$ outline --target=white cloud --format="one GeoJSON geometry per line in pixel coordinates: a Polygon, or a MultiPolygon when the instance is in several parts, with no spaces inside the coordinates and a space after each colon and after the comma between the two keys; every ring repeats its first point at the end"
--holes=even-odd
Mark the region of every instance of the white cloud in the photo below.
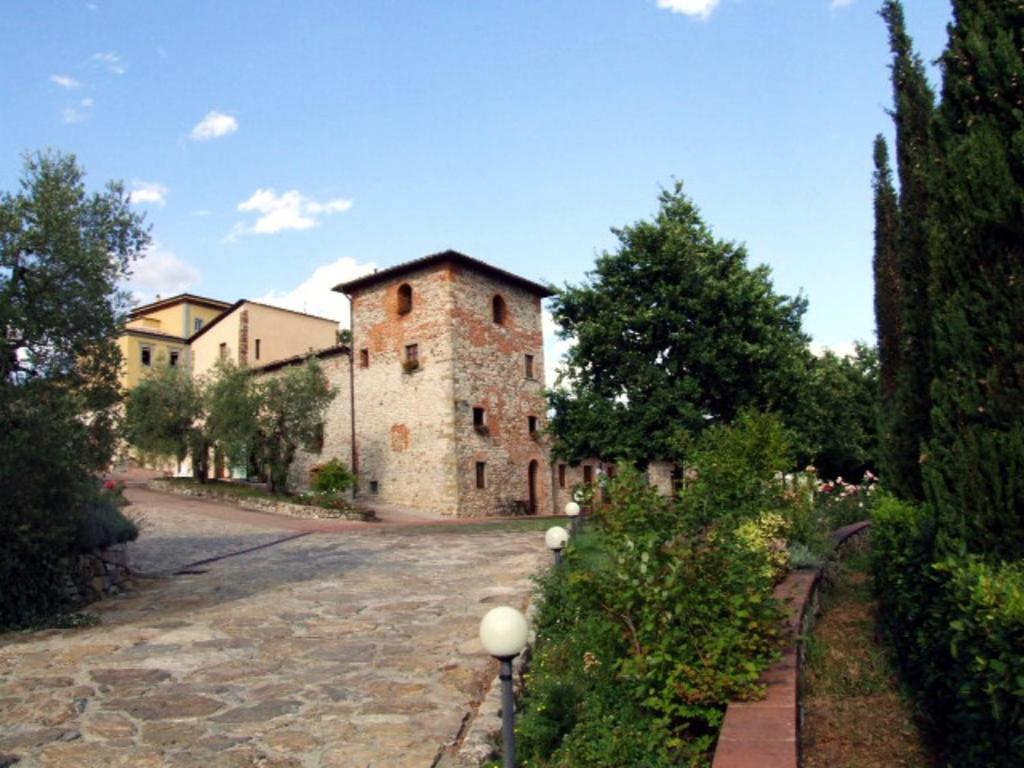
{"type": "Polygon", "coordinates": [[[150,203],[162,206],[165,204],[165,199],[168,192],[167,187],[155,182],[135,181],[129,196],[130,201],[135,204],[141,204],[150,203]]]}
{"type": "Polygon", "coordinates": [[[70,76],[66,75],[51,75],[50,80],[62,88],[70,90],[81,87],[82,83],[70,76]]]}
{"type": "Polygon", "coordinates": [[[121,63],[121,57],[115,52],[100,52],[92,55],[92,60],[104,64],[111,74],[121,75],[125,73],[125,68],[121,63]]]}
{"type": "Polygon", "coordinates": [[[239,204],[237,209],[242,212],[256,212],[261,214],[251,229],[237,224],[227,238],[232,239],[243,233],[271,234],[284,230],[300,230],[317,226],[319,216],[347,211],[353,205],[351,200],[339,198],[322,203],[305,196],[296,190],[290,190],[278,196],[272,188],[264,189],[260,188],[247,200],[239,204]]]}
{"type": "Polygon", "coordinates": [[[831,5],[833,9],[847,6],[852,5],[855,0],[832,0],[831,5]]]}
{"type": "Polygon", "coordinates": [[[839,357],[853,357],[856,353],[855,342],[850,340],[831,345],[825,345],[819,342],[811,342],[809,346],[811,353],[817,357],[822,357],[826,351],[830,351],[839,357]]]}
{"type": "Polygon", "coordinates": [[[657,0],[657,7],[663,9],[676,13],[692,16],[698,16],[702,18],[708,18],[721,0],[657,0]]]}
{"type": "Polygon", "coordinates": [[[83,98],[75,106],[66,107],[63,111],[63,119],[65,123],[72,124],[81,122],[87,119],[90,115],[90,111],[94,104],[93,98],[83,98]]]}
{"type": "Polygon", "coordinates": [[[205,217],[211,215],[211,211],[206,209],[197,209],[199,210],[194,210],[190,212],[190,216],[199,217],[205,217]]]}
{"type": "Polygon", "coordinates": [[[376,267],[375,263],[360,263],[350,257],[342,257],[335,261],[316,268],[311,276],[291,291],[273,291],[255,300],[276,306],[329,318],[340,322],[343,327],[348,327],[349,323],[348,301],[344,296],[331,290],[335,285],[355,279],[375,271],[376,267]]]}
{"type": "Polygon", "coordinates": [[[542,324],[544,343],[545,377],[545,384],[549,389],[554,387],[557,378],[563,367],[562,363],[565,355],[575,343],[575,339],[562,340],[557,335],[558,326],[549,310],[544,309],[542,313],[542,324]]]}
{"type": "Polygon", "coordinates": [[[204,141],[228,135],[237,131],[239,127],[238,122],[235,117],[214,110],[207,113],[201,121],[192,128],[190,138],[196,141],[204,141]]]}
{"type": "Polygon", "coordinates": [[[154,300],[156,295],[169,296],[184,292],[200,280],[200,273],[196,268],[182,261],[173,253],[154,241],[141,259],[134,264],[133,272],[128,281],[128,286],[137,300],[144,302],[154,300]]]}

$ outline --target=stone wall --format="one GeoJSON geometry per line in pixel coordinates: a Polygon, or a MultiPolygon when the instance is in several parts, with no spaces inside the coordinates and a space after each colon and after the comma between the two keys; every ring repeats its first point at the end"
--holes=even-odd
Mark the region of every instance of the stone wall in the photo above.
{"type": "Polygon", "coordinates": [[[103,550],[74,556],[65,560],[63,564],[65,573],[64,596],[71,607],[78,608],[110,595],[119,593],[127,587],[130,577],[126,545],[118,544],[103,550]]]}
{"type": "Polygon", "coordinates": [[[367,502],[391,503],[446,516],[456,516],[459,504],[454,445],[452,314],[452,273],[444,263],[408,272],[358,291],[353,298],[353,361],[355,375],[356,447],[360,497],[367,502]],[[399,288],[405,284],[413,290],[410,311],[399,313],[399,288]],[[407,346],[414,344],[418,350],[418,367],[410,370],[405,366],[407,346]]]}
{"type": "Polygon", "coordinates": [[[567,503],[573,500],[573,492],[586,484],[587,467],[591,478],[590,483],[593,487],[595,493],[599,493],[599,485],[602,475],[607,473],[609,465],[596,459],[587,459],[574,466],[565,461],[554,461],[551,468],[552,485],[555,490],[554,514],[564,514],[564,510],[567,503]]]}
{"type": "Polygon", "coordinates": [[[546,426],[546,403],[542,393],[544,370],[540,299],[534,293],[469,269],[453,268],[454,304],[451,317],[454,348],[454,428],[459,498],[458,516],[472,517],[530,511],[530,472],[533,463],[533,512],[543,514],[553,512],[547,442],[539,437],[546,426]],[[496,295],[504,303],[503,321],[495,322],[493,305],[496,295]],[[474,428],[474,408],[483,408],[485,429],[474,428]],[[478,488],[477,463],[484,464],[484,488],[478,488]],[[532,371],[527,375],[526,355],[533,356],[532,371]],[[536,421],[533,435],[529,429],[530,416],[536,421]]]}
{"type": "Polygon", "coordinates": [[[647,476],[649,484],[657,489],[660,494],[667,497],[672,497],[674,493],[673,473],[675,469],[675,464],[671,462],[651,462],[648,467],[647,472],[647,476]]]}

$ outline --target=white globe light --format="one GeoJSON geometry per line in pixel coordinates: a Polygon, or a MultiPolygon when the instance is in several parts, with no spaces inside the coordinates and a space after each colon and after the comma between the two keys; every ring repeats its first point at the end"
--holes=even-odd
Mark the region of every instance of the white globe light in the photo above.
{"type": "Polygon", "coordinates": [[[481,621],[479,633],[480,639],[486,651],[491,655],[498,658],[511,658],[521,653],[526,645],[528,637],[528,624],[522,613],[512,607],[502,606],[490,610],[481,621]]]}
{"type": "Polygon", "coordinates": [[[565,509],[565,514],[570,517],[575,517],[579,516],[581,510],[579,504],[574,501],[571,501],[566,504],[565,509]]]}
{"type": "Polygon", "coordinates": [[[568,542],[570,536],[567,530],[560,526],[554,526],[547,530],[545,536],[545,543],[548,548],[552,550],[562,550],[568,542]]]}

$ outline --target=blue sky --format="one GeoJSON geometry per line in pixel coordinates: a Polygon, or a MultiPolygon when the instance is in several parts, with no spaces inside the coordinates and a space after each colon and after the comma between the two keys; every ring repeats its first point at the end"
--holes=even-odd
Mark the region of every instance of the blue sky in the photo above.
{"type": "MultiPolygon", "coordinates": [[[[534,279],[579,283],[600,251],[616,245],[608,230],[652,215],[659,189],[681,178],[717,236],[747,244],[751,262],[771,265],[778,291],[809,297],[805,326],[818,343],[838,347],[873,336],[872,284],[871,145],[875,132],[891,133],[887,40],[876,0],[503,0],[335,2],[46,2],[7,0],[0,38],[0,189],[15,189],[24,151],[50,147],[76,154],[94,184],[122,178],[152,225],[155,247],[137,268],[133,288],[143,300],[186,290],[221,298],[266,298],[312,312],[348,317],[344,299],[326,289],[343,279],[451,247],[534,279]]],[[[941,53],[950,12],[945,0],[904,0],[909,28],[926,61],[941,53]]]]}

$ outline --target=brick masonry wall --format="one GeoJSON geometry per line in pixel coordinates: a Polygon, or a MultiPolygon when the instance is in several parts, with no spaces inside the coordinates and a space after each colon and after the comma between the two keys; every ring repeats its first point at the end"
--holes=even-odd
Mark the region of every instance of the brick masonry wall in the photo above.
{"type": "Polygon", "coordinates": [[[454,305],[452,311],[454,335],[454,429],[459,497],[458,516],[477,517],[529,509],[529,474],[531,462],[535,462],[534,503],[536,513],[547,514],[553,512],[548,445],[537,436],[546,427],[546,403],[542,395],[544,369],[540,298],[520,287],[465,269],[453,269],[454,305]],[[505,303],[504,322],[494,323],[492,301],[497,294],[505,303]],[[474,429],[473,408],[485,408],[486,435],[474,429]],[[477,488],[476,463],[485,462],[485,488],[477,488]],[[533,355],[533,376],[527,377],[525,355],[533,355]],[[528,417],[537,419],[537,435],[531,437],[528,417]]]}
{"type": "Polygon", "coordinates": [[[367,288],[353,296],[353,362],[355,369],[356,436],[360,495],[367,502],[393,503],[446,516],[458,514],[458,496],[454,444],[452,317],[453,311],[452,272],[443,265],[434,265],[367,288]],[[404,283],[412,287],[412,311],[399,315],[398,290],[404,283]],[[403,369],[406,345],[417,344],[419,368],[411,373],[403,369]],[[369,366],[362,366],[363,349],[369,355],[369,366]],[[371,483],[376,483],[377,494],[371,492],[371,483]]]}

